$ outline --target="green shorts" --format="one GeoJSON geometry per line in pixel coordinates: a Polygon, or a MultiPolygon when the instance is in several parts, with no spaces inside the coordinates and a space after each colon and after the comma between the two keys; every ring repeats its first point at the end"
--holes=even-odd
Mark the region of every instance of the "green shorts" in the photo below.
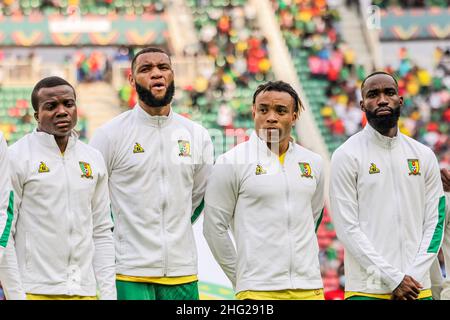
{"type": "Polygon", "coordinates": [[[126,281],[116,280],[117,294],[118,300],[199,300],[198,281],[177,285],[167,285],[152,283],[130,282],[126,281]]]}

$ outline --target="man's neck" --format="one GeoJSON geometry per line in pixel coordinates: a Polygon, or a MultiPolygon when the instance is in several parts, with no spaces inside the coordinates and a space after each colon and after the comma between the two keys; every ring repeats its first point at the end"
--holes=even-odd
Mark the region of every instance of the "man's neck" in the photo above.
{"type": "Polygon", "coordinates": [[[372,127],[378,132],[382,135],[387,137],[392,138],[396,136],[397,134],[398,129],[398,125],[393,126],[395,127],[384,129],[386,128],[378,128],[374,126],[371,124],[372,127]]]}
{"type": "Polygon", "coordinates": [[[54,136],[56,142],[62,154],[63,153],[64,153],[66,149],[69,140],[69,136],[61,136],[63,137],[58,136],[54,136]]]}
{"type": "Polygon", "coordinates": [[[170,112],[170,104],[167,105],[162,107],[152,107],[147,105],[141,101],[139,101],[139,104],[143,110],[147,113],[152,116],[168,116],[170,112]]]}
{"type": "Polygon", "coordinates": [[[288,140],[277,143],[266,142],[267,146],[271,151],[279,156],[284,154],[288,149],[289,145],[289,140],[288,140]]]}

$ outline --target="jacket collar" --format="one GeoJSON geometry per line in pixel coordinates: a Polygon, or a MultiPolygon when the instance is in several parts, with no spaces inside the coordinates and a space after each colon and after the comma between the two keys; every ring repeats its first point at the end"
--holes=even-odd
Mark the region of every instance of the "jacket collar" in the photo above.
{"type": "Polygon", "coordinates": [[[143,123],[154,127],[164,127],[168,125],[171,121],[173,117],[173,111],[171,107],[168,116],[152,116],[147,113],[139,104],[140,103],[136,103],[135,108],[134,106],[133,112],[135,112],[137,119],[143,123]]]}
{"type": "Polygon", "coordinates": [[[388,149],[392,149],[396,147],[398,143],[400,132],[398,128],[397,131],[396,135],[392,138],[385,136],[381,134],[376,130],[368,123],[367,123],[364,129],[364,131],[372,141],[381,147],[388,149]]]}
{"type": "MultiPolygon", "coordinates": [[[[273,160],[277,162],[278,163],[279,162],[278,158],[280,156],[276,154],[270,150],[267,146],[266,142],[259,137],[256,133],[256,131],[253,131],[249,139],[252,149],[252,153],[257,156],[258,160],[273,160]]],[[[293,152],[293,145],[291,141],[289,141],[289,145],[285,155],[287,155],[293,152]]]]}
{"type": "MultiPolygon", "coordinates": [[[[37,131],[36,127],[32,132],[31,134],[33,138],[37,140],[40,144],[58,153],[59,154],[61,154],[60,150],[53,135],[41,131],[37,131]]],[[[69,139],[68,143],[66,147],[65,154],[74,147],[79,137],[75,130],[72,130],[69,139]]]]}

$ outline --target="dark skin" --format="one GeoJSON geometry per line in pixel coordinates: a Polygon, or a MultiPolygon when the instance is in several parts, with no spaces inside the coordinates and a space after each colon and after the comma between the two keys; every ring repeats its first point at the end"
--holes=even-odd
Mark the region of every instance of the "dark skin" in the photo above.
{"type": "MultiPolygon", "coordinates": [[[[129,77],[129,81],[132,87],[136,89],[136,83],[150,91],[157,98],[163,98],[167,91],[169,86],[174,81],[174,74],[170,59],[166,54],[159,52],[151,52],[147,53],[144,53],[138,56],[135,62],[134,70],[129,77]]],[[[170,111],[170,106],[169,104],[163,107],[159,107],[149,106],[139,99],[139,105],[149,114],[153,116],[167,116],[170,111]]]]}
{"type": "Polygon", "coordinates": [[[252,113],[255,125],[255,129],[257,133],[266,143],[269,149],[275,153],[280,155],[286,152],[289,146],[291,129],[298,117],[298,112],[295,111],[294,100],[287,92],[273,91],[266,91],[259,93],[252,108],[252,113]]]}
{"type": "Polygon", "coordinates": [[[61,152],[65,152],[70,135],[77,122],[77,111],[75,94],[72,88],[66,84],[48,88],[42,88],[37,92],[38,102],[38,109],[35,111],[34,116],[38,124],[37,130],[53,135],[58,146],[61,152]]]}
{"type": "Polygon", "coordinates": [[[441,178],[443,185],[444,191],[446,192],[450,192],[450,170],[443,168],[441,170],[441,178]]]}
{"type": "Polygon", "coordinates": [[[408,275],[405,275],[404,279],[402,281],[397,288],[393,291],[391,299],[394,300],[415,300],[417,299],[421,289],[423,288],[420,283],[415,280],[415,279],[408,275]]]}
{"type": "MultiPolygon", "coordinates": [[[[376,115],[381,116],[392,114],[392,110],[394,110],[402,107],[404,98],[398,95],[398,88],[393,78],[385,74],[377,74],[367,79],[362,90],[362,99],[360,103],[361,110],[364,112],[368,111],[376,113],[376,115]]],[[[398,127],[397,123],[393,128],[388,129],[384,131],[375,127],[374,128],[381,134],[392,138],[396,135],[398,127]]]]}

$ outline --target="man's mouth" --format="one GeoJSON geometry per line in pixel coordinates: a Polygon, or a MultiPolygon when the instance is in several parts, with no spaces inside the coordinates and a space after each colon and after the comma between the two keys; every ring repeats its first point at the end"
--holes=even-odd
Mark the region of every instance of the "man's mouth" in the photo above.
{"type": "Polygon", "coordinates": [[[69,126],[70,126],[71,122],[69,121],[59,121],[55,123],[55,126],[59,128],[63,128],[69,126]]]}
{"type": "Polygon", "coordinates": [[[390,108],[386,108],[382,107],[384,108],[378,108],[375,113],[378,116],[382,116],[391,115],[393,112],[394,111],[390,108]]]}
{"type": "Polygon", "coordinates": [[[160,82],[162,83],[155,83],[151,85],[151,87],[152,89],[161,90],[165,89],[165,87],[164,83],[160,82]]]}

